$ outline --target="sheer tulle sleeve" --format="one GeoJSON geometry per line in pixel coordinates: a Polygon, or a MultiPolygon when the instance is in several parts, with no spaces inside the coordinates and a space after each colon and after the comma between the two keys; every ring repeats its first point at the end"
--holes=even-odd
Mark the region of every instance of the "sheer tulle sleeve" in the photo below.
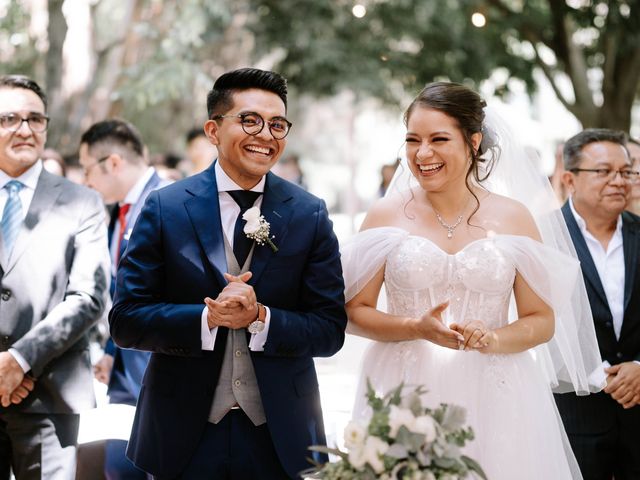
{"type": "Polygon", "coordinates": [[[555,333],[552,340],[534,349],[536,360],[543,369],[555,393],[562,393],[573,391],[582,395],[601,390],[605,386],[601,360],[593,325],[593,321],[581,272],[579,263],[574,257],[526,237],[506,235],[496,236],[496,241],[501,243],[502,250],[510,255],[518,271],[530,287],[553,309],[555,318],[555,333]]]}
{"type": "Polygon", "coordinates": [[[409,235],[405,230],[393,227],[381,227],[362,231],[349,239],[341,247],[342,266],[345,284],[345,298],[347,302],[363,289],[367,284],[384,265],[388,254],[409,235]]]}

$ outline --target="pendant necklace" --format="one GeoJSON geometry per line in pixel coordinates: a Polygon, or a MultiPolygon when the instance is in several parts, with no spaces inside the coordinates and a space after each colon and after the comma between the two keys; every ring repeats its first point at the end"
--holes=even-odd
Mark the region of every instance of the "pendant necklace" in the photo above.
{"type": "Polygon", "coordinates": [[[439,212],[434,208],[435,215],[437,220],[441,226],[447,230],[447,238],[452,240],[454,230],[458,227],[461,222],[464,216],[461,214],[458,216],[456,222],[453,224],[449,224],[445,222],[439,212]]]}

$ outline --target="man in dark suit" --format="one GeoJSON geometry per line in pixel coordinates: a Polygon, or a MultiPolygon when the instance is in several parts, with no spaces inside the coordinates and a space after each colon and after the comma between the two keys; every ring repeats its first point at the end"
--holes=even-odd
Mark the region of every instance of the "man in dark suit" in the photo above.
{"type": "MultiPolygon", "coordinates": [[[[79,155],[79,161],[85,172],[85,184],[99,192],[106,204],[115,204],[109,225],[109,246],[112,262],[112,285],[115,285],[115,277],[118,261],[125,249],[137,218],[149,193],[170,183],[160,178],[154,168],[147,164],[145,147],[140,134],[134,126],[122,120],[113,119],[95,123],[81,137],[79,155]]],[[[143,374],[149,359],[149,352],[120,349],[109,338],[105,348],[105,354],[94,367],[96,379],[108,385],[109,403],[135,406],[140,389],[143,374]]],[[[106,441],[105,454],[105,476],[109,479],[145,479],[146,475],[132,464],[125,456],[126,440],[111,439],[106,441]]]]}
{"type": "Polygon", "coordinates": [[[631,183],[637,180],[638,174],[633,168],[625,145],[624,133],[603,129],[587,129],[568,140],[564,147],[564,182],[571,196],[562,210],[580,261],[592,311],[601,355],[607,368],[607,386],[603,392],[582,397],[571,394],[556,395],[556,401],[583,475],[586,480],[629,480],[640,478],[640,344],[640,217],[625,210],[631,183]]]}
{"type": "Polygon", "coordinates": [[[104,208],[97,193],[44,170],[40,158],[46,139],[46,97],[38,85],[26,77],[10,75],[0,78],[0,208],[2,215],[0,258],[0,398],[0,478],[9,479],[11,468],[17,480],[48,478],[73,480],[75,476],[77,439],[80,411],[95,405],[87,331],[101,316],[108,302],[109,266],[104,208]],[[27,377],[36,379],[33,391],[29,392],[27,377]]]}
{"type": "Polygon", "coordinates": [[[346,318],[338,244],[324,202],[269,172],[283,152],[291,123],[286,118],[286,81],[276,73],[253,69],[241,69],[221,75],[207,97],[209,119],[205,124],[205,132],[218,151],[218,160],[207,170],[149,195],[119,268],[114,306],[110,314],[111,333],[117,345],[153,352],[145,374],[127,454],[139,467],[159,478],[203,478],[266,479],[298,478],[298,473],[309,466],[305,458],[327,459],[307,450],[307,446],[326,443],[313,356],[331,356],[343,346],[346,318]]]}

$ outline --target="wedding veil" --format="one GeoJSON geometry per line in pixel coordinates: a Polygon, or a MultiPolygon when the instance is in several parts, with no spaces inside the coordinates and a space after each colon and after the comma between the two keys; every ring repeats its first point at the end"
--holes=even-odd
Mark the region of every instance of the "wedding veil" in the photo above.
{"type": "MultiPolygon", "coordinates": [[[[527,150],[493,108],[486,106],[482,146],[483,156],[489,165],[491,159],[496,160],[488,178],[480,183],[487,190],[516,200],[527,206],[534,218],[541,235],[543,244],[539,249],[520,249],[514,262],[527,283],[555,312],[555,334],[551,341],[534,348],[534,354],[554,391],[558,393],[574,391],[582,395],[602,390],[605,380],[588,299],[576,253],[557,200],[546,177],[533,164],[535,152],[527,150]]],[[[365,231],[357,235],[364,243],[358,241],[363,248],[343,248],[343,264],[345,268],[346,297],[348,301],[372,278],[395,243],[393,238],[398,236],[398,229],[389,228],[380,236],[371,231],[365,231]]],[[[408,201],[411,197],[409,189],[417,183],[411,174],[405,159],[398,168],[386,195],[403,194],[408,201]]]]}

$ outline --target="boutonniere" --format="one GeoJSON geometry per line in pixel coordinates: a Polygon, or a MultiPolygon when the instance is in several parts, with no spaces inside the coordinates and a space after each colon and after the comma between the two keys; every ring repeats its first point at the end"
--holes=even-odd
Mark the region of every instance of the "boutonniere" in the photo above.
{"type": "Polygon", "coordinates": [[[270,225],[261,214],[259,208],[254,206],[245,212],[242,217],[247,222],[243,230],[247,237],[255,241],[259,245],[268,244],[274,253],[278,251],[278,247],[274,244],[272,240],[275,236],[270,237],[270,225]]]}

